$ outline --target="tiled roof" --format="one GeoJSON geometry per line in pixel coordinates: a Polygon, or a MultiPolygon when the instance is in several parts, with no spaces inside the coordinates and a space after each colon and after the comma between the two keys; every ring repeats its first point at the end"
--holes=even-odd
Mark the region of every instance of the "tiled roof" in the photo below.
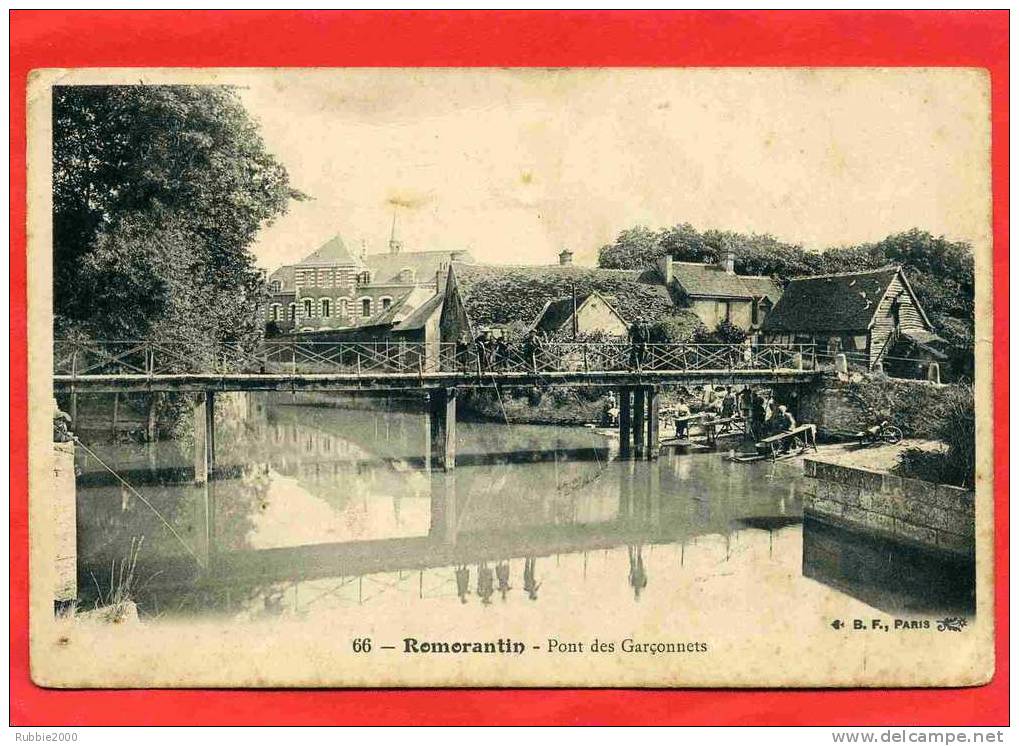
{"type": "Polygon", "coordinates": [[[423,327],[434,312],[441,308],[444,297],[442,294],[434,294],[429,299],[415,309],[407,316],[393,327],[393,331],[410,331],[419,329],[423,327]]]}
{"type": "Polygon", "coordinates": [[[268,280],[271,286],[272,281],[277,281],[281,282],[281,288],[279,292],[284,293],[293,293],[295,290],[295,269],[293,265],[284,265],[270,274],[268,280]]]}
{"type": "Polygon", "coordinates": [[[300,261],[297,266],[310,266],[355,265],[360,264],[347,249],[341,237],[337,235],[300,261]]]}
{"type": "Polygon", "coordinates": [[[372,284],[397,284],[401,269],[412,269],[415,275],[414,283],[434,283],[437,270],[447,270],[451,261],[473,262],[471,255],[465,251],[421,251],[419,252],[403,252],[396,254],[388,253],[367,255],[364,260],[371,273],[372,284]]]}
{"type": "Polygon", "coordinates": [[[892,281],[900,271],[898,267],[886,267],[871,271],[790,279],[781,298],[763,322],[763,330],[773,332],[856,331],[868,329],[881,300],[892,281]]]}
{"type": "Polygon", "coordinates": [[[673,277],[687,295],[720,298],[734,298],[749,299],[766,296],[772,303],[777,303],[783,292],[770,277],[741,275],[726,272],[720,266],[697,263],[673,262],[673,277]]]}
{"type": "Polygon", "coordinates": [[[467,312],[473,325],[505,325],[514,322],[532,323],[548,302],[572,296],[575,287],[579,297],[596,291],[605,296],[613,297],[615,309],[628,324],[637,319],[653,322],[664,314],[678,312],[669,293],[655,270],[642,271],[586,268],[575,266],[508,266],[476,265],[454,262],[453,271],[467,312]]]}

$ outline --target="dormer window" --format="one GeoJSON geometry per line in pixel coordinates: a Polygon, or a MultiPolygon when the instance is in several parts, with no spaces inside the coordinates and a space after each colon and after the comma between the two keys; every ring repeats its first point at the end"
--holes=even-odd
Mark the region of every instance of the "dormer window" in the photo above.
{"type": "Polygon", "coordinates": [[[357,278],[357,284],[365,285],[370,284],[371,278],[369,270],[358,273],[357,278]]]}
{"type": "Polygon", "coordinates": [[[270,292],[275,293],[281,292],[282,286],[282,282],[278,280],[274,280],[270,282],[270,292]]]}

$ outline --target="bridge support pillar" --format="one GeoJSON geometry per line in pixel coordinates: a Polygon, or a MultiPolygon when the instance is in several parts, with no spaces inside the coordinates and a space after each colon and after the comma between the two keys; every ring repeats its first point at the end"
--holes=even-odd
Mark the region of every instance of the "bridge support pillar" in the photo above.
{"type": "Polygon", "coordinates": [[[661,399],[658,387],[653,386],[645,389],[647,416],[647,431],[646,454],[647,458],[654,459],[658,457],[660,449],[660,405],[661,399]]]}
{"type": "Polygon", "coordinates": [[[645,433],[646,421],[645,414],[646,400],[645,389],[641,388],[637,388],[633,390],[633,401],[632,424],[634,455],[639,458],[645,457],[646,453],[646,446],[645,433]]]}
{"type": "Polygon", "coordinates": [[[628,457],[631,452],[631,420],[632,392],[631,388],[623,386],[617,390],[619,415],[618,417],[619,433],[619,453],[621,457],[628,457]]]}
{"type": "Polygon", "coordinates": [[[429,410],[431,441],[431,456],[434,468],[439,468],[445,471],[450,471],[455,468],[456,412],[456,389],[450,388],[434,389],[429,392],[429,410]]]}

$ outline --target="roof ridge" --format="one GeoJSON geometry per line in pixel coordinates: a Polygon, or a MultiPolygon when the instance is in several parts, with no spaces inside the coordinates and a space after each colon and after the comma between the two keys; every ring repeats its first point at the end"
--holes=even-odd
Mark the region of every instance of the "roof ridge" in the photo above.
{"type": "Polygon", "coordinates": [[[902,269],[902,264],[892,264],[868,270],[860,270],[836,273],[832,273],[813,275],[803,275],[792,277],[788,281],[832,278],[852,276],[857,275],[874,274],[893,270],[898,271],[902,269]]]}
{"type": "Polygon", "coordinates": [[[688,262],[679,262],[674,260],[673,265],[679,265],[695,267],[701,267],[710,269],[737,277],[747,279],[759,279],[768,280],[774,282],[773,277],[768,275],[754,275],[742,274],[734,271],[731,273],[725,273],[723,269],[716,264],[712,263],[688,262]]]}

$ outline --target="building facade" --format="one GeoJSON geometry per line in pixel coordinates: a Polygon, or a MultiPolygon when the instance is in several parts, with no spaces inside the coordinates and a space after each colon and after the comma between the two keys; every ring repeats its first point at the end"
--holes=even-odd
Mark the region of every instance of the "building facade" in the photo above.
{"type": "Polygon", "coordinates": [[[713,330],[722,322],[728,322],[751,334],[756,333],[762,326],[766,317],[782,295],[782,290],[771,278],[763,276],[740,275],[735,272],[735,258],[733,252],[724,252],[719,262],[705,263],[680,262],[667,255],[658,260],[658,270],[664,283],[677,297],[679,303],[694,312],[709,331],[713,330]]]}
{"type": "Polygon", "coordinates": [[[451,261],[471,260],[466,251],[403,252],[400,242],[391,239],[388,253],[371,255],[362,253],[356,255],[348,250],[341,237],[336,236],[296,264],[281,267],[269,276],[265,321],[270,333],[310,333],[379,325],[394,315],[399,308],[408,316],[423,302],[440,291],[451,261]]]}

